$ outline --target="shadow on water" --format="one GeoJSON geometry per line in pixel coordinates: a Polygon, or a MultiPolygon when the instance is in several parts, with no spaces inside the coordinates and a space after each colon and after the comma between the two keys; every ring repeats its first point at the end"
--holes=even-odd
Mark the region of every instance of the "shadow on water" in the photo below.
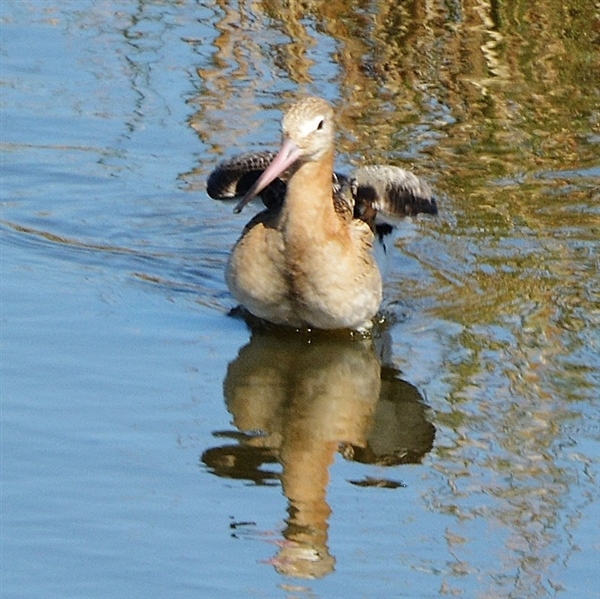
{"type": "MultiPolygon", "coordinates": [[[[221,477],[247,480],[263,485],[280,481],[288,503],[288,515],[278,553],[271,561],[278,572],[301,578],[321,578],[334,570],[335,560],[328,547],[328,521],[331,511],[326,499],[330,468],[338,451],[347,460],[383,466],[417,463],[433,448],[435,428],[427,419],[423,398],[414,386],[400,378],[396,370],[381,364],[377,343],[370,339],[352,340],[323,335],[309,336],[272,330],[255,330],[249,342],[229,365],[224,383],[225,402],[238,432],[218,431],[213,434],[219,438],[231,438],[238,442],[213,447],[203,452],[201,459],[211,472],[221,477]],[[281,473],[274,469],[273,464],[281,464],[281,473]]],[[[398,488],[404,485],[394,478],[366,478],[350,481],[353,485],[398,488]]]]}

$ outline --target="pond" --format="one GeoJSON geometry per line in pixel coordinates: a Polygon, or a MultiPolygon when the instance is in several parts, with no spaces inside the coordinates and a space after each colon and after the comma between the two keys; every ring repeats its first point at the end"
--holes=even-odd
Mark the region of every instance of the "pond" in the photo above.
{"type": "Polygon", "coordinates": [[[600,582],[599,426],[600,346],[600,15],[597,4],[575,0],[529,2],[241,2],[170,0],[48,2],[3,0],[1,10],[1,326],[2,466],[1,595],[6,599],[249,597],[429,597],[596,598],[600,582]],[[414,171],[434,188],[440,214],[404,220],[378,252],[386,278],[381,320],[370,340],[249,326],[237,313],[223,276],[228,255],[255,207],[234,216],[232,202],[210,200],[205,179],[220,161],[242,151],[277,148],[282,111],[295,99],[308,93],[333,102],[337,121],[337,167],[347,172],[361,164],[393,164],[414,171]]]}

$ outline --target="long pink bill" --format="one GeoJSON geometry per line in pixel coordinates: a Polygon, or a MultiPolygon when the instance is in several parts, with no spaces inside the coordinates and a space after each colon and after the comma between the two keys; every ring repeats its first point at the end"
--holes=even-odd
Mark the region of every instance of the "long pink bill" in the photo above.
{"type": "Polygon", "coordinates": [[[233,210],[235,214],[240,213],[244,207],[266,187],[278,176],[291,166],[300,157],[300,151],[296,144],[290,139],[285,139],[280,150],[271,163],[247,192],[233,210]]]}

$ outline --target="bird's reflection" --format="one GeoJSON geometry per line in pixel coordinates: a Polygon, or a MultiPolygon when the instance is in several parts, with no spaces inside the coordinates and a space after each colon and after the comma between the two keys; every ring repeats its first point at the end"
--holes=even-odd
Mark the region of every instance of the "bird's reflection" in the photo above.
{"type": "MultiPolygon", "coordinates": [[[[235,438],[237,442],[207,449],[201,459],[213,473],[223,477],[247,479],[259,484],[274,484],[279,479],[288,502],[288,517],[278,555],[271,561],[278,571],[287,575],[305,578],[323,577],[334,569],[335,560],[328,550],[328,520],[331,510],[326,500],[330,466],[338,450],[347,459],[384,465],[418,462],[432,447],[435,429],[425,416],[425,406],[415,387],[397,377],[397,371],[382,366],[372,341],[296,335],[255,330],[249,344],[241,349],[237,358],[230,363],[224,383],[225,400],[238,432],[220,433],[215,436],[235,438]],[[280,464],[282,468],[269,468],[268,464],[280,464]]],[[[351,481],[358,485],[397,486],[391,481],[367,478],[362,481],[351,481]]]]}

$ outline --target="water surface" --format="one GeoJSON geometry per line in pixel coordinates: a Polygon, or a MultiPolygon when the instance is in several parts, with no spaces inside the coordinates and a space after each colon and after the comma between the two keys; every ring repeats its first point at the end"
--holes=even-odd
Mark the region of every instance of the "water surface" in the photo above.
{"type": "Polygon", "coordinates": [[[2,596],[7,598],[156,597],[595,597],[600,583],[598,476],[600,160],[600,15],[591,3],[546,1],[535,3],[318,2],[306,5],[177,1],[48,3],[8,0],[2,3],[1,260],[2,294],[2,596]],[[371,343],[250,329],[228,313],[235,306],[222,277],[227,256],[248,215],[234,216],[230,204],[211,201],[204,191],[206,177],[220,159],[250,148],[271,149],[278,143],[281,111],[304,92],[323,96],[337,105],[339,169],[380,161],[412,169],[435,187],[441,215],[403,223],[384,255],[387,279],[383,312],[387,319],[371,343]]]}

